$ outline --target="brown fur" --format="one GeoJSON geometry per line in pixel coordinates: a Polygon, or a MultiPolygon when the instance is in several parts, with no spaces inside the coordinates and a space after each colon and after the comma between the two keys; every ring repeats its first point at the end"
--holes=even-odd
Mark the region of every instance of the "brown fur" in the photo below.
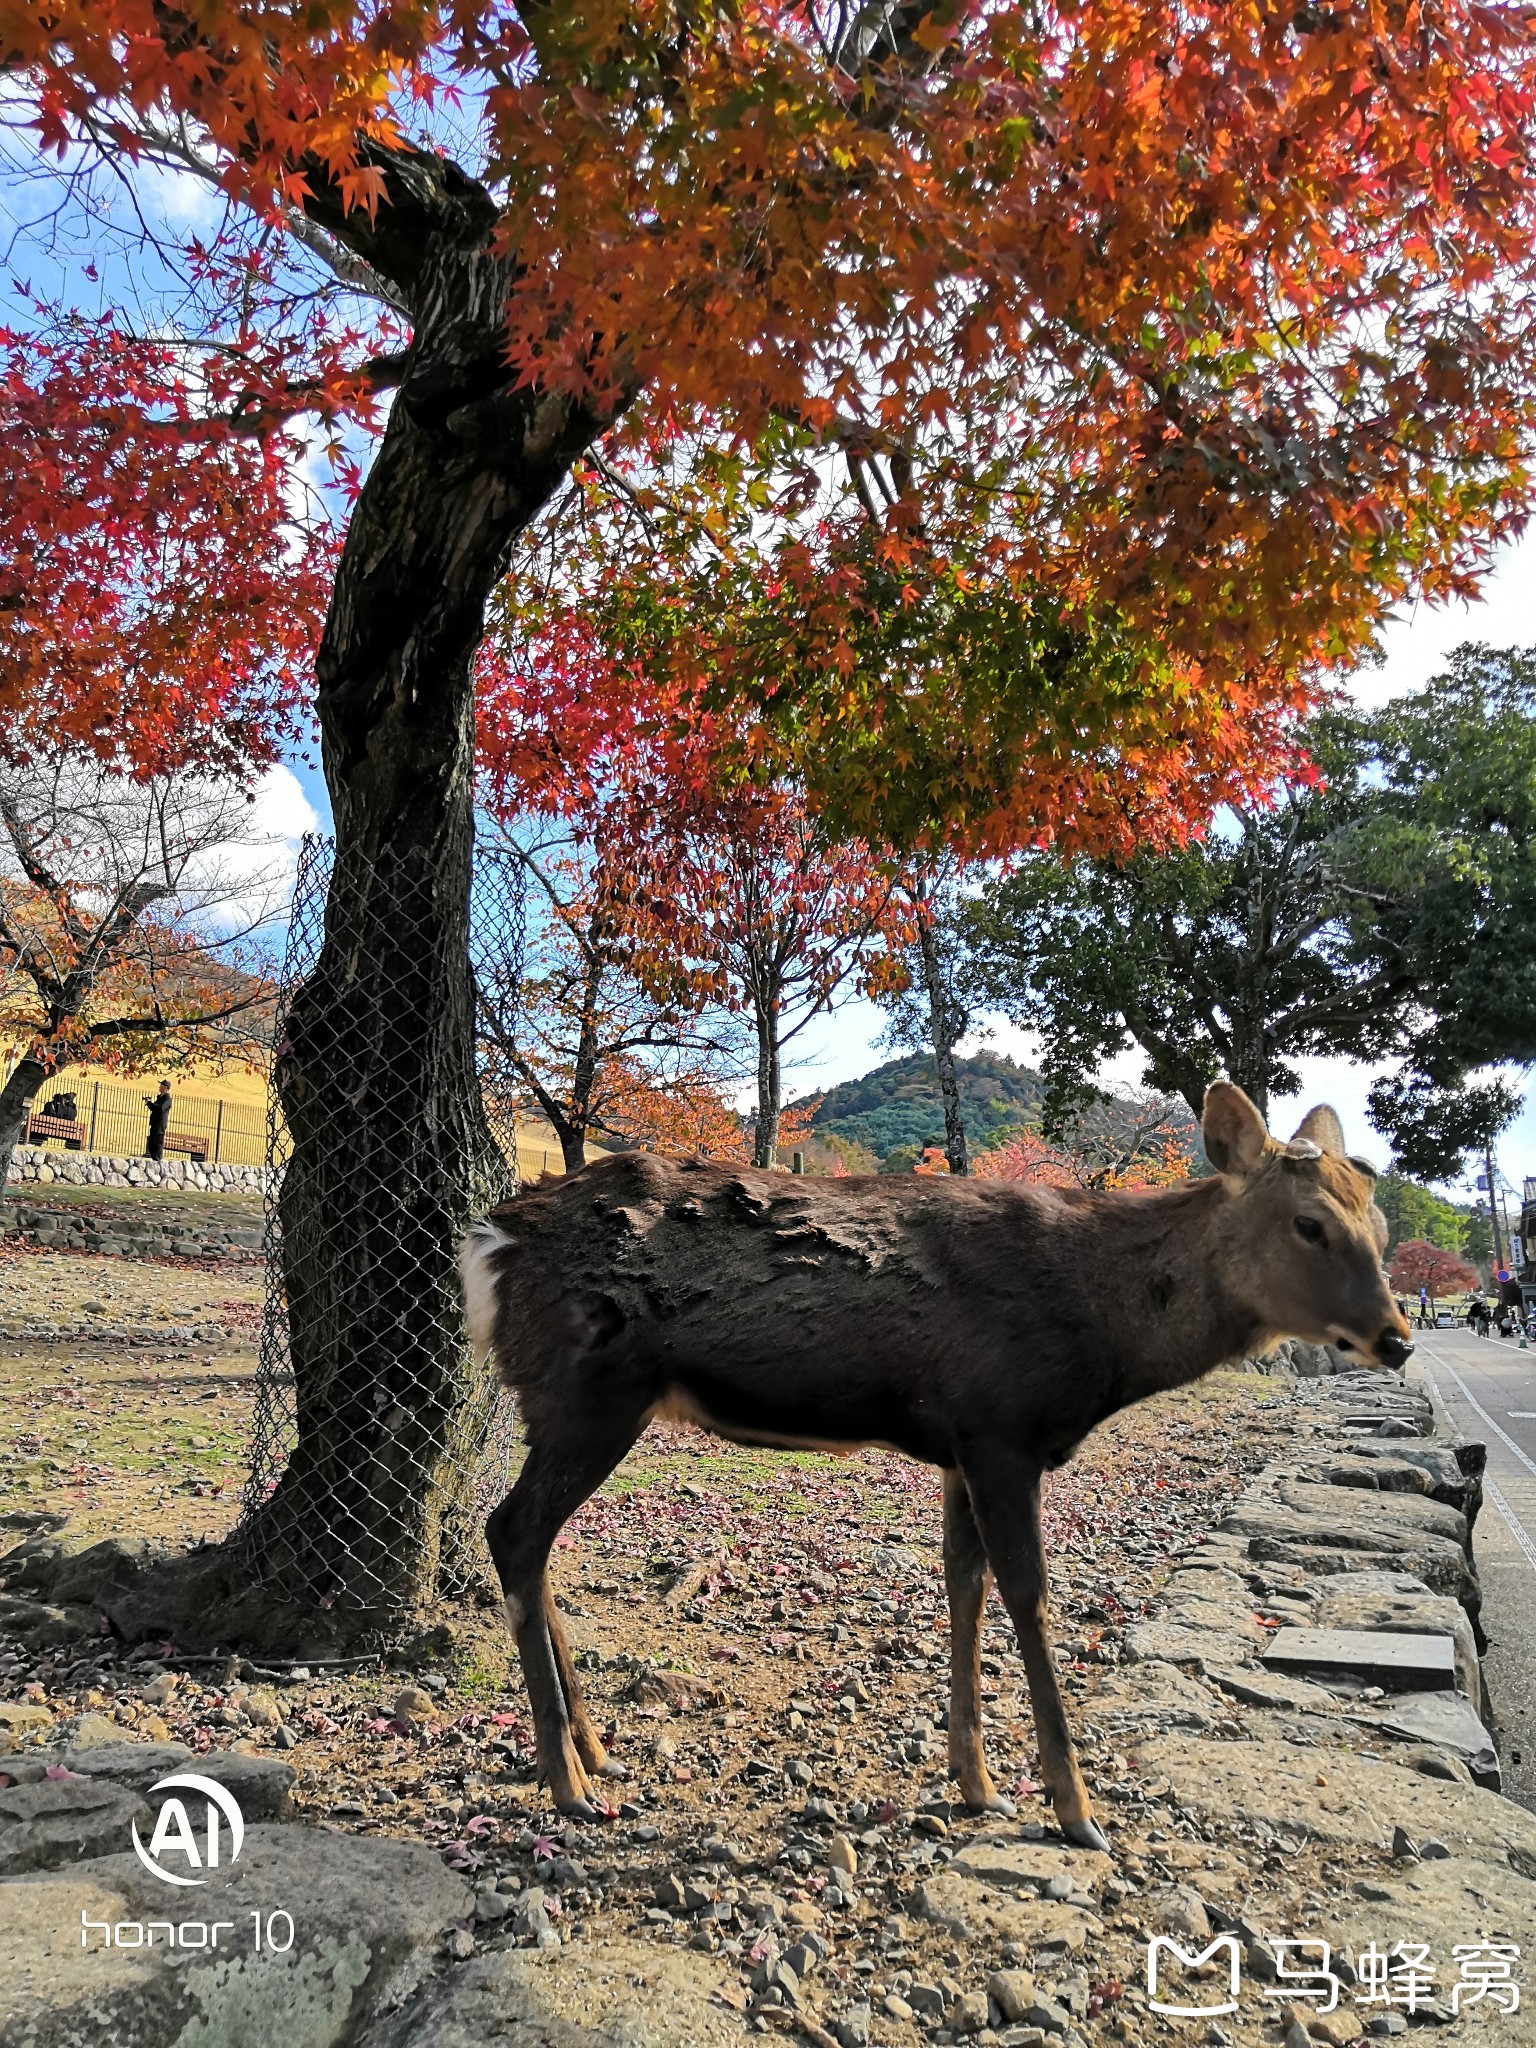
{"type": "Polygon", "coordinates": [[[1399,1363],[1408,1341],[1380,1266],[1384,1236],[1367,1172],[1344,1157],[1336,1122],[1277,1146],[1240,1090],[1218,1083],[1208,1098],[1204,1133],[1218,1176],[1154,1192],[1096,1194],[999,1182],[901,1177],[813,1180],[641,1154],[618,1155],[518,1196],[472,1233],[463,1258],[472,1332],[518,1392],[530,1453],[516,1486],[487,1526],[527,1675],[542,1762],[561,1806],[582,1810],[602,1761],[548,1594],[545,1567],[553,1537],[657,1415],[684,1416],[739,1442],[844,1449],[880,1442],[945,1472],[945,1562],[953,1619],[951,1763],[970,1804],[995,1802],[981,1751],[977,1653],[987,1574],[994,1571],[1020,1636],[1048,1784],[1064,1828],[1078,1840],[1098,1840],[1056,1687],[1046,1628],[1045,1574],[1038,1533],[1038,1482],[1106,1415],[1287,1335],[1351,1345],[1364,1358],[1399,1363]],[[1324,1240],[1303,1240],[1298,1216],[1324,1240]]]}

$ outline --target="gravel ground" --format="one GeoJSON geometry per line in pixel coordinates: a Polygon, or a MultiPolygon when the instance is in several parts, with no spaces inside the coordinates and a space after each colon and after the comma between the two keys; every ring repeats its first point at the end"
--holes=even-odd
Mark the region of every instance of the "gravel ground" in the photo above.
{"type": "MultiPolygon", "coordinates": [[[[1141,2011],[1139,1922],[1114,1930],[1115,1882],[1078,1901],[1095,1939],[1041,1957],[991,1923],[963,1930],[906,1913],[915,1885],[992,1827],[952,1809],[945,1768],[946,1643],[936,1475],[873,1450],[845,1459],[735,1449],[688,1430],[653,1430],[570,1527],[555,1554],[554,1582],[590,1697],[625,1776],[606,1824],[574,1829],[551,1812],[536,1781],[524,1693],[495,1608],[457,1610],[407,1654],[339,1671],[179,1660],[171,1643],[123,1650],[101,1638],[40,1653],[12,1644],[0,1651],[0,1696],[45,1705],[56,1717],[97,1714],[141,1736],[281,1750],[298,1770],[297,1810],[329,1827],[426,1839],[482,1889],[481,1939],[520,1926],[519,1940],[635,1936],[707,1950],[719,1962],[719,1999],[759,2031],[789,2023],[823,2046],[868,2004],[876,2043],[944,2040],[984,2022],[989,1974],[1030,1961],[1072,2024],[1132,2037],[1164,2024],[1141,2011]],[[764,1983],[798,1939],[808,1982],[776,2010],[764,1983]]],[[[0,1392],[12,1437],[1,1505],[15,1534],[43,1515],[66,1518],[62,1533],[216,1535],[233,1520],[249,1394],[259,1269],[6,1252],[0,1392]],[[35,1331],[51,1316],[92,1322],[95,1341],[45,1342],[35,1331]]],[[[1187,1547],[1286,1437],[1289,1391],[1256,1375],[1225,1374],[1114,1419],[1049,1484],[1046,1525],[1064,1690],[1078,1729],[1119,1659],[1120,1628],[1146,1610],[1173,1554],[1187,1547]]],[[[1222,1840],[1150,1805],[1123,1806],[1125,1757],[1090,1733],[1084,1769],[1115,1829],[1119,1879],[1190,1877],[1210,1894],[1320,1882],[1297,1846],[1222,1840]]],[[[984,1684],[992,1774],[1020,1807],[1010,1834],[1052,1838],[1013,1634],[994,1596],[988,1611],[984,1684]]]]}

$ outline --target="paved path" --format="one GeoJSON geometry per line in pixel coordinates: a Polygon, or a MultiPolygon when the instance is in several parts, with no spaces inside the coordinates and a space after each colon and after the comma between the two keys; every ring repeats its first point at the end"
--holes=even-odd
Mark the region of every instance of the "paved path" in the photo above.
{"type": "Polygon", "coordinates": [[[1415,1331],[1415,1361],[1460,1432],[1488,1443],[1485,1503],[1476,1530],[1476,1557],[1484,1595],[1482,1620],[1491,1642],[1484,1664],[1506,1793],[1536,1812],[1536,1349],[1521,1350],[1515,1340],[1480,1339],[1465,1330],[1415,1331]]]}

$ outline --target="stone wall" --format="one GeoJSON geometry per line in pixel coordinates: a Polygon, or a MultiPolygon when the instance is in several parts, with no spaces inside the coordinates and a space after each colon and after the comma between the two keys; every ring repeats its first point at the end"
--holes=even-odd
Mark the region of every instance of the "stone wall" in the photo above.
{"type": "Polygon", "coordinates": [[[274,1174],[271,1168],[225,1163],[201,1165],[181,1157],[156,1161],[142,1157],[116,1156],[19,1146],[14,1151],[7,1179],[8,1184],[163,1188],[238,1193],[264,1193],[274,1174]]]}

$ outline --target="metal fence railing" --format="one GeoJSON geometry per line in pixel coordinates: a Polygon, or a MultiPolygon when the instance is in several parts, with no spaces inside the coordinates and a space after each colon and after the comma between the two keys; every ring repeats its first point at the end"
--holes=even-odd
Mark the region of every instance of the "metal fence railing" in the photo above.
{"type": "MultiPolygon", "coordinates": [[[[123,1157],[146,1156],[149,1137],[149,1097],[154,1095],[158,1077],[136,1085],[103,1081],[76,1082],[67,1089],[47,1083],[36,1100],[22,1142],[54,1149],[123,1157]]],[[[171,1112],[162,1156],[208,1164],[264,1165],[268,1160],[267,1116],[263,1107],[222,1097],[181,1092],[173,1083],[171,1112]]]]}

